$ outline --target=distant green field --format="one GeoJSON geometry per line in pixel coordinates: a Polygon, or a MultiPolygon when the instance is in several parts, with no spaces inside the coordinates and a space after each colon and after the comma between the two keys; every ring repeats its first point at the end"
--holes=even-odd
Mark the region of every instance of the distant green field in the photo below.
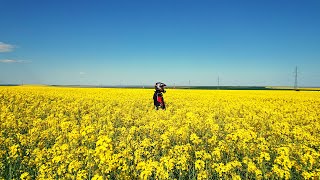
{"type": "MultiPolygon", "coordinates": [[[[204,89],[213,90],[217,89],[224,90],[295,90],[293,87],[283,86],[282,87],[278,86],[273,86],[275,87],[269,86],[189,86],[191,87],[186,86],[176,87],[178,89],[204,89]]],[[[298,88],[297,91],[320,91],[320,88],[308,87],[301,87],[303,88],[298,88]]]]}
{"type": "Polygon", "coordinates": [[[213,89],[228,90],[269,90],[271,89],[266,87],[260,86],[193,86],[187,87],[189,86],[185,86],[183,87],[177,87],[175,88],[182,89],[210,89],[215,90],[213,89]]]}
{"type": "MultiPolygon", "coordinates": [[[[174,86],[169,86],[166,88],[171,89],[186,89],[213,90],[295,90],[293,87],[287,86],[178,86],[172,87],[174,86]]],[[[141,89],[139,88],[148,89],[152,89],[155,87],[151,86],[139,86],[135,85],[119,86],[107,86],[101,85],[103,86],[87,85],[49,85],[47,86],[63,87],[87,88],[136,88],[141,89]]],[[[297,91],[320,91],[320,87],[301,87],[297,89],[296,90],[297,91]]],[[[21,85],[13,84],[0,84],[0,86],[19,86],[21,85]]],[[[33,86],[45,86],[47,85],[30,85],[33,86]]],[[[22,86],[31,86],[26,84],[22,86]]]]}
{"type": "MultiPolygon", "coordinates": [[[[265,87],[269,89],[280,90],[294,90],[294,89],[293,87],[283,86],[272,86],[268,87],[265,87]]],[[[320,91],[320,87],[301,87],[296,89],[299,91],[320,91]]]]}

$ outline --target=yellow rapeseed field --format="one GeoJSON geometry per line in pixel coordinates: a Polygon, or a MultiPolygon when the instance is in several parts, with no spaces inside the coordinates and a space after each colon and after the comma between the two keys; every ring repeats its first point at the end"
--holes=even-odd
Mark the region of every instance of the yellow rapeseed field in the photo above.
{"type": "Polygon", "coordinates": [[[320,179],[320,92],[270,91],[218,90],[186,90],[168,89],[164,96],[168,110],[154,110],[152,97],[153,89],[69,88],[45,87],[0,87],[0,179],[157,179],[316,179],[320,179]]]}

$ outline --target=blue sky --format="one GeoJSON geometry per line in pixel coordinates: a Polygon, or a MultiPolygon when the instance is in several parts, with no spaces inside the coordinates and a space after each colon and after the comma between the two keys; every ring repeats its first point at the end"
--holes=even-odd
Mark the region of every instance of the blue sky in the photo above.
{"type": "Polygon", "coordinates": [[[190,79],[191,85],[217,85],[217,78],[219,75],[221,85],[232,85],[281,86],[294,84],[294,67],[298,66],[299,86],[320,86],[320,0],[314,0],[156,0],[90,0],[56,0],[52,1],[36,0],[1,0],[0,4],[0,84],[13,83],[50,84],[127,85],[152,85],[159,80],[171,85],[188,85],[190,79]]]}

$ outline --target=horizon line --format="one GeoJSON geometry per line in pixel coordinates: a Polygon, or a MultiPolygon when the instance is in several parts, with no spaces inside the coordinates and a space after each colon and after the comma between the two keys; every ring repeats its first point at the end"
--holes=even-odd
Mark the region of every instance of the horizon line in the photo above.
{"type": "MultiPolygon", "coordinates": [[[[94,85],[84,84],[43,84],[39,83],[39,84],[28,83],[24,84],[10,83],[0,83],[0,86],[33,86],[31,85],[38,86],[59,86],[64,87],[62,86],[68,87],[72,86],[81,87],[103,87],[101,88],[114,87],[122,88],[129,87],[133,87],[138,88],[136,87],[147,88],[152,88],[155,86],[151,85],[131,85],[112,85],[98,84],[94,85]]],[[[173,88],[175,87],[180,88],[199,87],[213,87],[211,88],[217,87],[215,88],[224,87],[262,87],[266,88],[271,87],[278,87],[289,89],[295,89],[294,86],[282,85],[168,85],[167,88],[173,88]]],[[[298,86],[298,90],[300,88],[320,88],[320,86],[298,86]]]]}

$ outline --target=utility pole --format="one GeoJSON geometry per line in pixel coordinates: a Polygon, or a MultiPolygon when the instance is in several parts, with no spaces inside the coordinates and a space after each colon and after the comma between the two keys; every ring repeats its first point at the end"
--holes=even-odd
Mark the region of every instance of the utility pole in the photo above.
{"type": "Polygon", "coordinates": [[[218,75],[218,90],[220,87],[220,80],[218,75]]]}
{"type": "Polygon", "coordinates": [[[295,70],[295,76],[294,89],[297,90],[298,86],[298,69],[296,65],[295,70]]]}
{"type": "Polygon", "coordinates": [[[189,90],[191,88],[190,85],[191,83],[189,79],[189,90]]]}

